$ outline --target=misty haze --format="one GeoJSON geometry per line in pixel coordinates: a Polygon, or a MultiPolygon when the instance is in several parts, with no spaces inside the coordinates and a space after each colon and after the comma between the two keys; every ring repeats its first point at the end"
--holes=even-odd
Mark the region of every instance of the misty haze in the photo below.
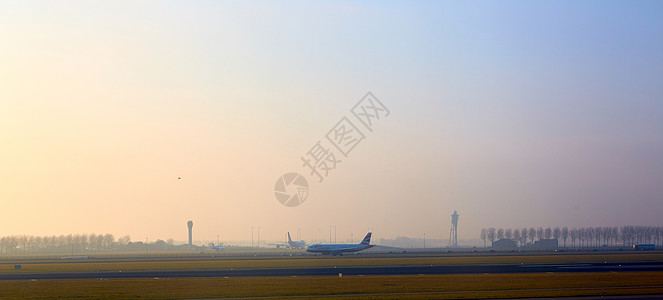
{"type": "MultiPolygon", "coordinates": [[[[203,257],[227,259],[258,256],[328,258],[392,255],[418,256],[539,253],[635,252],[663,246],[663,7],[658,1],[527,2],[523,1],[307,2],[244,2],[0,1],[0,166],[0,199],[4,213],[0,221],[0,257],[8,271],[30,273],[31,259],[88,261],[108,258],[203,257]]],[[[224,295],[170,294],[174,298],[245,297],[244,293],[224,295]]],[[[240,268],[231,263],[213,266],[192,263],[190,268],[240,268]]],[[[612,262],[659,261],[661,257],[616,259],[612,262]]],[[[399,265],[448,263],[423,261],[397,263],[399,265]]],[[[151,265],[140,265],[135,270],[160,269],[151,265]]],[[[362,261],[372,267],[383,263],[362,261]]],[[[220,273],[210,277],[234,277],[220,273]]]]}

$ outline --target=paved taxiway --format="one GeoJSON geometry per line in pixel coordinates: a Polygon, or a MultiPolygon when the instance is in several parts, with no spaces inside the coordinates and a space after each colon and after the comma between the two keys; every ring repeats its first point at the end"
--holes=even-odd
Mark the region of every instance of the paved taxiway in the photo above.
{"type": "Polygon", "coordinates": [[[341,273],[345,276],[372,275],[417,275],[422,274],[426,275],[441,274],[476,274],[491,273],[495,274],[516,273],[543,273],[550,272],[555,273],[608,272],[663,271],[663,262],[634,262],[630,263],[593,263],[571,264],[512,264],[490,265],[441,265],[419,266],[382,266],[360,267],[337,267],[286,268],[249,269],[173,270],[167,270],[96,272],[48,273],[20,273],[22,272],[0,274],[0,280],[86,279],[152,278],[183,278],[206,277],[258,277],[271,276],[275,277],[294,276],[337,276],[341,273]]]}

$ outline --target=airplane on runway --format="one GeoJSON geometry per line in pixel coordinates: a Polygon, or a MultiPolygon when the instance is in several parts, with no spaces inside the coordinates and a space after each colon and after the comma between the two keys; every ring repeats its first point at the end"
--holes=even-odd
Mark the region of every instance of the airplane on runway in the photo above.
{"type": "Polygon", "coordinates": [[[361,243],[357,244],[319,244],[311,245],[305,249],[308,252],[318,253],[330,255],[341,255],[345,252],[355,252],[367,249],[373,247],[373,245],[370,245],[370,241],[372,233],[368,231],[368,233],[362,241],[361,243]]]}
{"type": "Polygon", "coordinates": [[[305,249],[303,248],[307,245],[306,244],[304,240],[296,241],[292,241],[289,231],[288,233],[288,244],[289,244],[291,248],[296,249],[305,249]]]}
{"type": "Polygon", "coordinates": [[[215,246],[214,243],[210,243],[212,244],[212,248],[213,250],[222,251],[226,250],[226,248],[222,246],[215,246]]]}

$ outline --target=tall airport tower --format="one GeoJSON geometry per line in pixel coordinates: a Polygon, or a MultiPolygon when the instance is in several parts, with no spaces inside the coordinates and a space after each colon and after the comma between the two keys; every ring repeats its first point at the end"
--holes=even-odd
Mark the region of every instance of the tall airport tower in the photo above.
{"type": "Polygon", "coordinates": [[[192,246],[192,233],[193,223],[190,219],[187,223],[188,229],[188,242],[189,246],[192,246]]]}
{"type": "Polygon", "coordinates": [[[458,246],[457,233],[457,227],[458,223],[459,215],[455,209],[453,213],[451,216],[451,226],[449,244],[451,246],[456,247],[458,246]]]}

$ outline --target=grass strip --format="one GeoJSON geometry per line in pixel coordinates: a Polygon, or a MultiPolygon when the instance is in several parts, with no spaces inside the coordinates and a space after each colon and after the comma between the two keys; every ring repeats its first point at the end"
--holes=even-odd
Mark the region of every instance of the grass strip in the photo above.
{"type": "Polygon", "coordinates": [[[663,272],[643,272],[641,273],[598,273],[510,274],[399,276],[296,277],[242,278],[179,278],[157,279],[73,280],[0,281],[0,299],[183,299],[258,297],[287,297],[324,298],[330,296],[373,299],[472,298],[551,297],[599,295],[663,294],[663,272]],[[409,295],[402,293],[418,293],[409,295]]]}

